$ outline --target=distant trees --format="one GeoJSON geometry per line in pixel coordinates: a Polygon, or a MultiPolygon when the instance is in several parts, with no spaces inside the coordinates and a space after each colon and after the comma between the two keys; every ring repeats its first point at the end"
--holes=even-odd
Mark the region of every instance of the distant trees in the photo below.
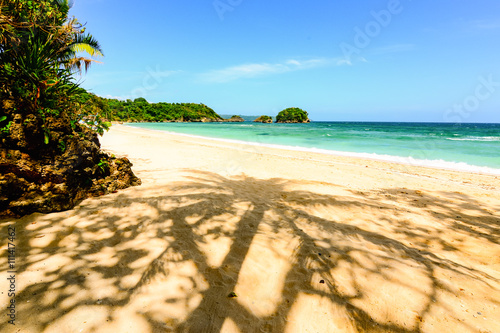
{"type": "MultiPolygon", "coordinates": [[[[140,97],[133,100],[129,99],[125,101],[100,97],[86,91],[83,89],[79,88],[79,100],[81,107],[89,112],[89,110],[94,110],[92,114],[97,116],[100,120],[126,122],[245,122],[244,118],[238,115],[232,115],[229,119],[224,119],[212,109],[204,104],[188,103],[168,103],[164,102],[154,103],[150,103],[144,98],[140,97]]],[[[287,108],[279,113],[276,118],[276,123],[306,123],[310,121],[307,112],[298,108],[287,108]]],[[[254,122],[273,123],[273,118],[267,115],[263,115],[254,120],[254,122]]]]}
{"type": "Polygon", "coordinates": [[[157,103],[149,103],[146,99],[141,97],[133,100],[122,101],[114,99],[103,98],[87,92],[81,89],[83,98],[81,100],[83,107],[87,109],[100,109],[99,114],[109,121],[136,122],[154,122],[177,121],[202,122],[209,121],[223,121],[222,117],[217,114],[214,110],[203,104],[187,103],[167,103],[163,102],[157,103]]]}

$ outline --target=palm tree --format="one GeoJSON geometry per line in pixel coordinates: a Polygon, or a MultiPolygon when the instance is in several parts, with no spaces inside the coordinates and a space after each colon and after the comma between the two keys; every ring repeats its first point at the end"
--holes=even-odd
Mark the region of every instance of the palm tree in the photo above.
{"type": "MultiPolygon", "coordinates": [[[[92,56],[103,56],[100,45],[91,35],[85,33],[85,28],[75,19],[67,19],[69,5],[67,0],[41,1],[47,7],[28,7],[32,10],[23,11],[27,3],[32,3],[31,1],[21,0],[13,1],[6,4],[4,0],[1,0],[0,25],[0,61],[1,75],[7,85],[23,84],[25,89],[12,87],[11,94],[21,93],[15,90],[23,90],[25,97],[31,97],[34,102],[32,106],[36,109],[38,105],[38,99],[43,98],[47,88],[70,83],[71,75],[76,71],[81,71],[82,67],[87,70],[94,59],[79,55],[84,52],[92,56]],[[33,13],[43,9],[44,17],[40,18],[33,13]]],[[[3,92],[9,88],[3,85],[3,92]]]]}
{"type": "Polygon", "coordinates": [[[70,20],[54,34],[55,43],[60,43],[60,47],[57,51],[57,61],[70,71],[81,71],[83,65],[87,71],[92,62],[96,62],[96,60],[90,58],[79,56],[80,53],[86,53],[92,56],[103,56],[102,50],[97,40],[96,40],[89,34],[85,34],[85,28],[74,18],[70,20]]]}
{"type": "Polygon", "coordinates": [[[66,0],[43,0],[39,1],[17,0],[0,0],[0,97],[4,100],[11,99],[25,115],[32,114],[39,120],[45,134],[45,144],[50,140],[50,135],[46,125],[46,117],[51,116],[58,116],[63,112],[68,114],[74,123],[81,117],[73,99],[77,92],[78,85],[73,82],[73,74],[88,69],[91,64],[96,61],[92,57],[103,55],[100,45],[75,18],[68,19],[68,12],[71,4],[66,0]]]}

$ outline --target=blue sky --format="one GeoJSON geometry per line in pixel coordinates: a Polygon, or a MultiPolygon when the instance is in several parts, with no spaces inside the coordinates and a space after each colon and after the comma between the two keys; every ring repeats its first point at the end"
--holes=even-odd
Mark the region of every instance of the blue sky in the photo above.
{"type": "Polygon", "coordinates": [[[82,77],[82,86],[100,96],[127,99],[144,97],[151,102],[185,102],[204,103],[220,114],[275,115],[285,107],[299,107],[308,110],[311,120],[371,121],[500,122],[500,1],[496,0],[412,0],[359,1],[345,0],[300,1],[238,0],[155,0],[144,2],[124,0],[76,0],[70,14],[78,18],[101,43],[105,56],[82,77]]]}

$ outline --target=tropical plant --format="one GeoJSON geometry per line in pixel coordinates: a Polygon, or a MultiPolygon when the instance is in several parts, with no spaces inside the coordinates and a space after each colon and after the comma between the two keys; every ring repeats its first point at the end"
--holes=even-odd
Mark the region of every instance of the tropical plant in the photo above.
{"type": "Polygon", "coordinates": [[[71,4],[66,0],[0,0],[0,94],[3,99],[11,99],[24,114],[34,114],[40,121],[45,134],[45,142],[49,141],[49,133],[46,122],[48,117],[57,116],[64,110],[75,123],[86,116],[85,111],[74,104],[78,86],[73,79],[73,74],[83,68],[87,70],[94,59],[82,56],[85,52],[92,57],[103,55],[99,43],[90,35],[85,33],[85,28],[74,18],[68,20],[68,12],[71,4]]]}

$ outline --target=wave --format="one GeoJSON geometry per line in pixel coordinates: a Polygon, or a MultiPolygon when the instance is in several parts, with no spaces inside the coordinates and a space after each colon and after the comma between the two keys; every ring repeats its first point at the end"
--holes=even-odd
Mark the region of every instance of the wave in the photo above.
{"type": "Polygon", "coordinates": [[[500,137],[491,136],[489,137],[474,137],[470,136],[472,137],[458,138],[446,138],[447,140],[458,141],[468,141],[487,142],[493,142],[500,141],[500,137]]]}
{"type": "Polygon", "coordinates": [[[424,159],[417,159],[410,156],[406,157],[372,153],[362,153],[338,151],[327,150],[314,148],[294,147],[274,145],[262,145],[275,148],[279,148],[299,151],[312,152],[330,155],[361,158],[395,163],[416,166],[428,167],[442,169],[476,173],[496,175],[500,175],[500,169],[483,166],[472,165],[464,162],[452,162],[439,159],[440,160],[424,159]]]}
{"type": "MultiPolygon", "coordinates": [[[[367,153],[349,152],[305,147],[263,143],[232,139],[218,138],[175,132],[161,130],[147,129],[159,132],[195,138],[208,139],[222,142],[246,145],[258,147],[264,147],[295,151],[310,152],[336,156],[353,157],[374,160],[396,163],[414,166],[418,166],[466,172],[478,173],[496,175],[500,175],[500,168],[495,168],[483,166],[473,165],[463,162],[453,162],[442,160],[422,159],[418,159],[408,156],[407,157],[373,153],[367,153]]],[[[143,127],[135,127],[144,129],[143,127]]]]}

